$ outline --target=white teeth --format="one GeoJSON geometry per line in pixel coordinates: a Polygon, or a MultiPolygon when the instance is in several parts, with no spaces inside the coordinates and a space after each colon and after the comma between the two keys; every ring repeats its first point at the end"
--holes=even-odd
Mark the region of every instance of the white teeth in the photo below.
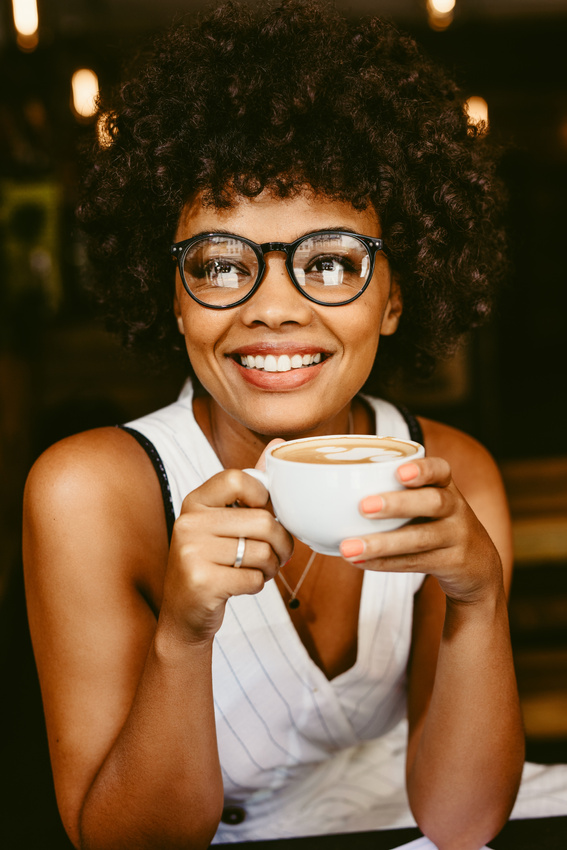
{"type": "Polygon", "coordinates": [[[259,369],[270,372],[287,372],[293,369],[301,368],[319,363],[322,359],[322,354],[319,352],[315,354],[304,354],[306,355],[295,354],[291,356],[285,354],[277,356],[270,354],[265,357],[261,355],[240,355],[240,361],[243,367],[259,369]]]}
{"type": "Polygon", "coordinates": [[[291,364],[291,358],[287,355],[282,355],[278,357],[277,364],[277,372],[285,372],[290,371],[292,367],[291,364]]]}

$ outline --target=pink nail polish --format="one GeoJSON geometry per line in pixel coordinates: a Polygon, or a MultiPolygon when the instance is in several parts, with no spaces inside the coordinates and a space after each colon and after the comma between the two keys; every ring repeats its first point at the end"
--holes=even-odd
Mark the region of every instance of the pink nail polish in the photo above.
{"type": "Polygon", "coordinates": [[[340,550],[343,557],[348,559],[363,554],[365,546],[362,540],[355,539],[344,540],[340,545],[340,550]]]}
{"type": "Polygon", "coordinates": [[[399,467],[398,471],[398,475],[401,481],[409,481],[414,479],[418,476],[419,472],[418,467],[414,464],[410,463],[399,467]]]}
{"type": "Polygon", "coordinates": [[[384,506],[384,502],[381,496],[370,496],[361,500],[360,507],[363,513],[368,514],[373,514],[378,513],[382,510],[384,506]]]}

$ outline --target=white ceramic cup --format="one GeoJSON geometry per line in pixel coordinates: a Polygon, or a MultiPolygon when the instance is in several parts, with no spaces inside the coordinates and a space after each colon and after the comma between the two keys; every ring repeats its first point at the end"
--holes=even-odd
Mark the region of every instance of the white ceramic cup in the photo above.
{"type": "Polygon", "coordinates": [[[365,496],[405,489],[396,476],[396,469],[403,464],[424,457],[424,447],[416,442],[387,437],[359,435],[334,435],[326,437],[315,437],[290,441],[271,448],[266,454],[266,472],[254,469],[244,470],[264,484],[269,492],[276,517],[287,530],[318,553],[340,556],[339,543],[347,538],[395,529],[409,521],[404,518],[370,519],[361,515],[358,504],[365,496]],[[279,458],[279,449],[310,445],[320,453],[322,460],[315,463],[279,458]],[[369,454],[371,459],[361,463],[361,440],[370,445],[369,454]]]}

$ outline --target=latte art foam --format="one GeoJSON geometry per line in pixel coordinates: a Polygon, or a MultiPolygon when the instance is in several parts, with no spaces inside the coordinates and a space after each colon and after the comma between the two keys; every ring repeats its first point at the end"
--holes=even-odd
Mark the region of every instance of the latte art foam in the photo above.
{"type": "Polygon", "coordinates": [[[327,461],[335,463],[350,462],[378,462],[393,458],[404,456],[404,452],[397,450],[378,447],[374,449],[369,447],[364,447],[356,446],[351,448],[347,448],[330,445],[316,448],[315,451],[322,454],[327,461]]]}
{"type": "Polygon", "coordinates": [[[411,444],[392,438],[386,438],[358,435],[306,439],[292,442],[276,448],[272,453],[274,458],[301,463],[322,464],[354,464],[377,463],[385,462],[411,456],[416,453],[416,447],[411,444]]]}

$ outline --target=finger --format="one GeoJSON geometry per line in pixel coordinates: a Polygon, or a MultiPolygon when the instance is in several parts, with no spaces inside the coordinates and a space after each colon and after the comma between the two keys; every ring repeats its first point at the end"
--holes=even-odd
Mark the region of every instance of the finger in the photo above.
{"type": "Polygon", "coordinates": [[[397,477],[404,486],[412,488],[426,486],[446,487],[451,481],[451,467],[445,459],[436,457],[428,457],[401,465],[397,470],[397,477]]]}
{"type": "MultiPolygon", "coordinates": [[[[243,537],[244,547],[240,568],[258,569],[262,571],[266,579],[273,578],[280,568],[281,560],[274,548],[266,541],[243,537]]],[[[234,567],[240,538],[219,538],[218,544],[215,551],[215,560],[217,564],[229,567],[234,567]]]]}
{"type": "Polygon", "coordinates": [[[277,438],[272,440],[267,444],[262,453],[256,464],[255,468],[265,472],[266,466],[266,454],[268,450],[277,445],[283,444],[286,441],[281,438],[277,438]]]}
{"type": "Polygon", "coordinates": [[[243,537],[249,540],[267,543],[273,550],[278,560],[278,565],[287,562],[291,556],[293,549],[293,538],[289,533],[268,511],[250,508],[230,508],[215,516],[213,529],[220,537],[243,537]]]}
{"type": "Polygon", "coordinates": [[[362,515],[370,519],[403,518],[411,519],[420,517],[441,518],[450,515],[454,509],[455,497],[453,490],[449,488],[428,486],[414,490],[394,491],[365,497],[359,504],[359,509],[362,515]]]}
{"type": "Polygon", "coordinates": [[[395,571],[411,568],[422,562],[424,554],[451,548],[454,542],[446,529],[441,530],[437,521],[410,524],[390,532],[382,532],[357,538],[348,538],[341,542],[340,549],[343,558],[355,564],[364,563],[367,567],[369,562],[376,561],[381,563],[376,568],[387,570],[392,563],[396,564],[395,571]]]}
{"type": "MultiPolygon", "coordinates": [[[[242,566],[239,570],[224,566],[220,566],[213,561],[208,560],[198,551],[198,543],[195,547],[195,553],[199,555],[196,561],[197,566],[191,572],[191,596],[193,600],[208,598],[212,596],[225,601],[231,596],[235,596],[243,594],[254,594],[260,591],[269,577],[262,570],[242,566]]],[[[233,552],[235,548],[233,540],[233,552]]]]}
{"type": "Polygon", "coordinates": [[[237,502],[253,507],[264,507],[269,499],[269,494],[263,484],[240,469],[228,469],[213,476],[188,495],[183,502],[182,512],[189,509],[193,505],[209,507],[223,507],[231,505],[237,502]]]}
{"type": "Polygon", "coordinates": [[[263,570],[245,567],[235,570],[231,570],[229,575],[226,579],[226,586],[231,596],[241,595],[245,594],[250,595],[256,594],[262,590],[266,580],[274,577],[265,574],[263,570]]]}
{"type": "MultiPolygon", "coordinates": [[[[205,538],[207,542],[205,553],[208,558],[212,557],[210,553],[214,549],[214,559],[226,566],[231,565],[235,562],[237,542],[240,537],[246,538],[247,542],[256,541],[260,544],[265,544],[273,551],[277,567],[289,560],[293,551],[293,539],[289,533],[267,510],[254,508],[224,507],[184,513],[177,519],[175,526],[175,534],[186,544],[205,538]]],[[[261,567],[262,551],[267,551],[254,547],[254,557],[259,563],[248,563],[248,553],[245,557],[247,565],[261,567]]],[[[269,567],[272,563],[271,557],[266,562],[269,567]]]]}

